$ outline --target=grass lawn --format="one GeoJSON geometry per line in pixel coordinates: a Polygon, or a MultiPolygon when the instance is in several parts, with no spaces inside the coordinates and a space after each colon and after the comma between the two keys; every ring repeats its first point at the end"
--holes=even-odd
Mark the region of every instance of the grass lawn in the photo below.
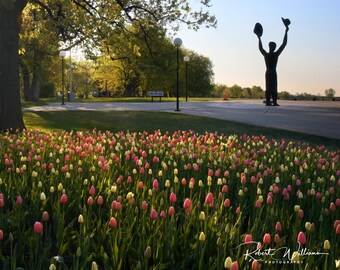
{"type": "Polygon", "coordinates": [[[168,131],[171,133],[177,130],[192,130],[201,134],[207,132],[215,132],[233,135],[234,134],[241,135],[245,134],[250,135],[264,135],[270,138],[292,140],[310,143],[312,145],[323,145],[334,148],[340,148],[340,140],[332,139],[300,133],[271,128],[267,128],[228,121],[196,116],[192,116],[181,114],[175,114],[163,112],[125,111],[123,112],[111,111],[64,111],[60,112],[24,112],[24,121],[28,129],[57,130],[75,130],[91,130],[95,128],[102,131],[108,130],[113,132],[122,131],[147,131],[151,132],[158,129],[163,132],[168,131]]]}

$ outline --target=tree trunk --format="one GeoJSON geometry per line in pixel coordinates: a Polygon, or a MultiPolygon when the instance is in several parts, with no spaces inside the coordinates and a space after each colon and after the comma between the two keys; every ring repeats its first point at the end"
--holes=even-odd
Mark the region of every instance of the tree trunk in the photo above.
{"type": "Polygon", "coordinates": [[[21,60],[21,65],[23,77],[23,82],[24,100],[27,101],[31,101],[31,96],[30,81],[30,77],[28,68],[26,64],[22,61],[21,60]]]}
{"type": "Polygon", "coordinates": [[[18,52],[19,46],[19,37],[21,13],[27,2],[25,0],[9,1],[0,0],[0,130],[4,131],[8,130],[12,131],[19,130],[23,130],[25,127],[23,121],[21,106],[20,95],[19,72],[19,56],[18,52]]]}
{"type": "Polygon", "coordinates": [[[33,70],[33,75],[31,89],[32,96],[31,94],[32,101],[38,102],[37,101],[39,100],[40,86],[40,77],[39,64],[34,63],[35,66],[33,70]]]}

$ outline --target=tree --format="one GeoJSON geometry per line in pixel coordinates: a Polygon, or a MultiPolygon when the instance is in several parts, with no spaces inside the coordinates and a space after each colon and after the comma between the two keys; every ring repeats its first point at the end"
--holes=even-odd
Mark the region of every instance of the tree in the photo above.
{"type": "Polygon", "coordinates": [[[334,89],[330,88],[331,89],[326,89],[325,92],[325,96],[331,98],[333,98],[335,95],[336,91],[334,89]]]}
{"type": "MultiPolygon", "coordinates": [[[[41,7],[49,18],[64,47],[71,46],[81,43],[89,48],[97,48],[100,41],[118,32],[128,33],[127,25],[134,25],[146,30],[151,25],[157,25],[177,30],[180,24],[184,23],[190,28],[196,30],[202,25],[216,26],[216,18],[210,15],[208,11],[196,11],[191,8],[187,1],[181,0],[164,1],[160,0],[149,1],[137,0],[113,0],[107,1],[67,0],[63,1],[55,0],[38,1],[40,0],[32,0],[30,2],[41,7]]],[[[22,13],[27,4],[28,0],[0,0],[0,130],[15,129],[21,130],[25,127],[23,123],[20,100],[19,69],[19,35],[22,13]]],[[[200,5],[207,8],[210,4],[210,0],[203,0],[200,5]]]]}
{"type": "MultiPolygon", "coordinates": [[[[214,74],[212,61],[209,58],[191,51],[186,54],[190,57],[190,61],[188,63],[188,92],[189,96],[195,96],[197,97],[210,95],[213,89],[213,78],[214,74]]],[[[185,77],[185,72],[181,72],[182,76],[182,85],[184,85],[185,77]]],[[[182,61],[183,68],[182,66],[181,70],[183,71],[185,70],[184,65],[184,61],[182,61]]]]}
{"type": "Polygon", "coordinates": [[[43,84],[48,83],[51,72],[43,72],[46,71],[50,71],[51,63],[53,61],[53,57],[58,53],[58,36],[53,32],[53,28],[47,17],[45,16],[43,11],[39,6],[28,3],[23,13],[22,29],[20,35],[20,64],[23,76],[23,88],[25,101],[38,101],[40,92],[41,81],[44,80],[43,84]]]}

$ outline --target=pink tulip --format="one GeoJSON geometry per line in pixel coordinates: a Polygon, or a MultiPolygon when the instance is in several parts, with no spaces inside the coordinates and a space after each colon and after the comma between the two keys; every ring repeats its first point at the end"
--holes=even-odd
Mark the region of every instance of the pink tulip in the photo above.
{"type": "Polygon", "coordinates": [[[205,201],[205,205],[206,204],[210,206],[212,206],[214,202],[214,198],[212,193],[210,192],[209,192],[206,197],[205,201]]]}
{"type": "Polygon", "coordinates": [[[302,245],[305,245],[307,242],[306,236],[305,236],[304,232],[300,231],[297,238],[297,242],[302,245]]]}
{"type": "Polygon", "coordinates": [[[271,235],[268,233],[266,233],[263,238],[263,243],[265,244],[269,244],[271,241],[271,235]]]}
{"type": "Polygon", "coordinates": [[[257,260],[253,260],[251,267],[251,270],[256,270],[260,269],[259,264],[257,260]]]}
{"type": "Polygon", "coordinates": [[[320,192],[317,192],[315,195],[316,199],[320,200],[322,196],[320,192]]]}
{"type": "Polygon", "coordinates": [[[191,207],[191,202],[189,198],[186,198],[183,204],[183,208],[188,209],[191,207]]]}
{"type": "Polygon", "coordinates": [[[336,205],[332,202],[331,201],[329,209],[331,212],[335,212],[336,210],[336,205]]]}
{"type": "Polygon", "coordinates": [[[158,180],[156,179],[154,179],[153,184],[153,189],[157,191],[159,186],[158,180]]]}
{"type": "Polygon", "coordinates": [[[234,261],[231,266],[230,270],[238,270],[239,268],[238,262],[236,261],[234,261]]]}
{"type": "Polygon", "coordinates": [[[111,209],[116,210],[114,211],[119,211],[120,210],[122,206],[120,202],[115,200],[111,203],[111,209]]]}
{"type": "Polygon", "coordinates": [[[98,196],[97,200],[97,204],[99,205],[103,205],[104,200],[102,196],[98,196]]]}
{"type": "Polygon", "coordinates": [[[280,222],[277,222],[275,228],[276,231],[281,232],[282,231],[282,227],[280,222]]]}
{"type": "Polygon", "coordinates": [[[42,214],[42,220],[45,221],[45,222],[49,220],[49,215],[47,211],[44,211],[42,214]]]}
{"type": "Polygon", "coordinates": [[[143,211],[147,210],[148,206],[148,203],[145,201],[143,201],[141,205],[141,208],[143,211]]]}
{"type": "Polygon", "coordinates": [[[339,223],[336,227],[336,234],[339,235],[340,235],[340,225],[339,223]]]}
{"type": "Polygon", "coordinates": [[[277,244],[281,243],[280,242],[280,236],[277,234],[275,234],[274,237],[274,242],[277,244]]]}
{"type": "Polygon", "coordinates": [[[4,236],[4,234],[2,230],[0,228],[0,240],[3,240],[4,236]]]}
{"type": "Polygon", "coordinates": [[[117,228],[118,224],[116,219],[113,217],[111,217],[109,223],[109,227],[113,229],[116,228],[117,228]]]}
{"type": "Polygon", "coordinates": [[[172,206],[170,206],[168,210],[168,215],[171,216],[175,214],[175,208],[172,206]]]}
{"type": "Polygon", "coordinates": [[[35,222],[34,227],[34,233],[42,235],[43,233],[43,226],[41,222],[35,222]]]}
{"type": "Polygon", "coordinates": [[[93,205],[94,201],[93,197],[91,195],[87,200],[87,205],[93,205]]]}
{"type": "Polygon", "coordinates": [[[223,205],[225,205],[223,206],[227,208],[230,207],[230,200],[229,199],[225,199],[223,205]]]}
{"type": "Polygon", "coordinates": [[[255,208],[260,208],[261,206],[261,201],[259,200],[258,199],[255,203],[255,208]]]}
{"type": "Polygon", "coordinates": [[[298,218],[301,219],[304,217],[304,212],[301,208],[298,212],[298,218]]]}
{"type": "Polygon", "coordinates": [[[16,204],[18,205],[22,205],[23,201],[22,197],[20,195],[17,197],[16,204]]]}
{"type": "Polygon", "coordinates": [[[177,201],[177,197],[175,193],[171,192],[170,197],[171,198],[169,198],[171,203],[173,204],[177,201]]]}
{"type": "Polygon", "coordinates": [[[93,186],[91,186],[89,190],[89,194],[90,196],[94,196],[94,195],[96,191],[95,192],[95,187],[93,186]]]}
{"type": "Polygon", "coordinates": [[[163,220],[166,216],[166,215],[165,211],[161,211],[160,216],[163,220]]]}
{"type": "Polygon", "coordinates": [[[273,201],[272,197],[271,196],[267,196],[267,201],[266,201],[268,205],[272,205],[273,201]]]}
{"type": "Polygon", "coordinates": [[[61,199],[60,197],[60,201],[62,204],[66,204],[68,200],[68,198],[66,194],[62,194],[61,199]]]}
{"type": "Polygon", "coordinates": [[[141,180],[138,184],[138,189],[143,189],[144,185],[142,181],[141,180]]]}
{"type": "Polygon", "coordinates": [[[227,185],[223,185],[222,189],[222,193],[227,193],[228,191],[228,186],[227,185]]]}
{"type": "Polygon", "coordinates": [[[158,219],[158,212],[154,209],[152,209],[150,216],[152,220],[154,220],[158,219]]]}
{"type": "Polygon", "coordinates": [[[248,245],[252,244],[252,235],[248,234],[246,234],[244,241],[244,243],[248,245]]]}
{"type": "Polygon", "coordinates": [[[241,210],[240,206],[239,205],[236,209],[235,213],[238,215],[240,214],[241,210]]]}
{"type": "Polygon", "coordinates": [[[340,198],[336,199],[335,205],[337,206],[335,207],[340,207],[340,199],[338,199],[340,198]]]}

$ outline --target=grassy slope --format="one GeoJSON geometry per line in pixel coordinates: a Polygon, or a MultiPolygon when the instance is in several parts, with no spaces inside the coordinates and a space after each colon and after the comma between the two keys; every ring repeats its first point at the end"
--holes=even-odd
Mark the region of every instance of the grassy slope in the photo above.
{"type": "Polygon", "coordinates": [[[31,129],[56,130],[91,130],[94,128],[104,131],[108,130],[113,132],[122,131],[147,131],[151,132],[155,130],[167,131],[172,132],[176,130],[193,130],[198,133],[211,132],[215,132],[227,134],[248,135],[264,135],[270,138],[293,140],[307,142],[313,145],[325,145],[331,147],[340,148],[340,140],[329,139],[323,137],[307,135],[300,133],[270,128],[261,127],[237,123],[235,122],[181,114],[175,114],[162,112],[126,111],[122,112],[114,111],[63,111],[61,112],[24,112],[24,120],[27,128],[31,129]]]}

